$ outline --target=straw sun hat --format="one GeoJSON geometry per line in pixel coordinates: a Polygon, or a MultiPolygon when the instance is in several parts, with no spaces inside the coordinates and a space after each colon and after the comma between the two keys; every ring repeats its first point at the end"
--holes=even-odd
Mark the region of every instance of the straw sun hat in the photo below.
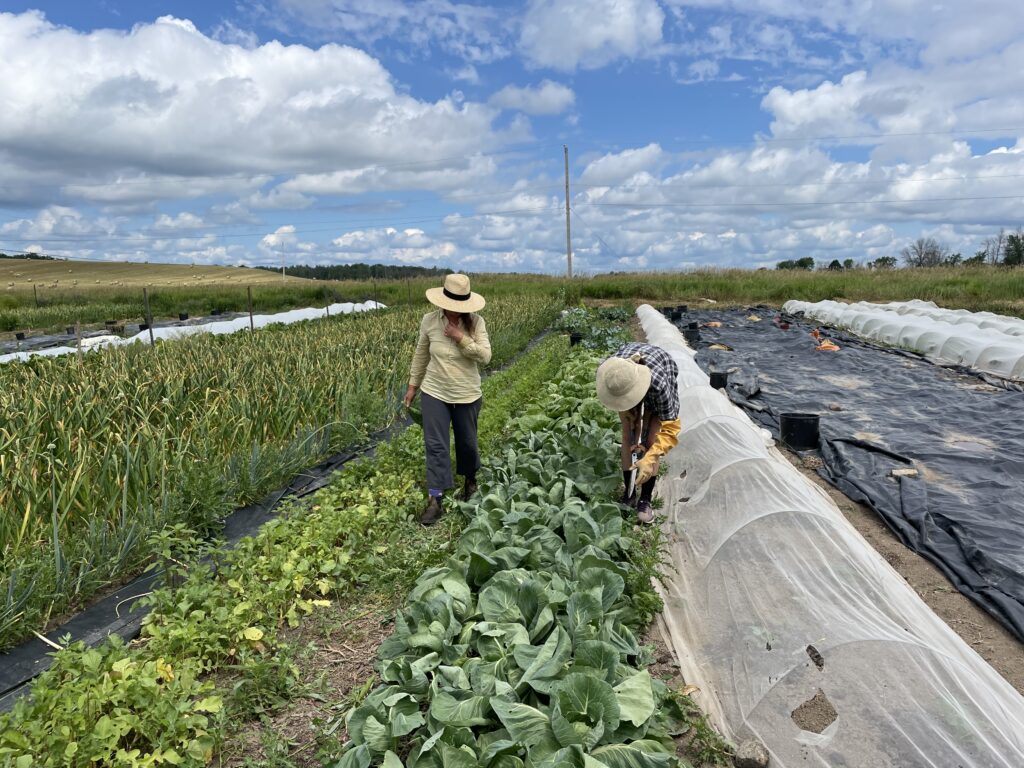
{"type": "Polygon", "coordinates": [[[619,412],[628,411],[642,401],[649,389],[651,381],[651,370],[646,366],[628,359],[613,356],[601,364],[597,370],[596,381],[598,398],[609,409],[619,412]]]}
{"type": "Polygon", "coordinates": [[[446,276],[443,287],[427,289],[426,294],[428,301],[442,309],[455,312],[466,313],[476,312],[484,308],[486,301],[480,294],[471,292],[470,278],[463,274],[454,273],[446,276]]]}

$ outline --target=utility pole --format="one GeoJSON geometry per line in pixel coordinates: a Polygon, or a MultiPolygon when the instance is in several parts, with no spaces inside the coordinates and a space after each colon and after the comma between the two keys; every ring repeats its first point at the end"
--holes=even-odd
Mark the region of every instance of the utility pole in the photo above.
{"type": "Polygon", "coordinates": [[[566,244],[567,266],[567,275],[570,280],[573,276],[571,239],[570,222],[569,174],[569,170],[568,149],[567,145],[563,145],[565,165],[565,204],[566,226],[566,244]]]}

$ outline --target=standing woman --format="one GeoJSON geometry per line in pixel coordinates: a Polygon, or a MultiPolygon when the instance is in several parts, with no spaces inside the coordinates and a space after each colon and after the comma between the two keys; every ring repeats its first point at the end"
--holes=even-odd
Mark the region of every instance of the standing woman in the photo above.
{"type": "Polygon", "coordinates": [[[428,289],[425,297],[439,309],[425,315],[421,322],[417,346],[412,361],[409,386],[403,400],[409,407],[419,389],[421,396],[429,501],[419,521],[424,525],[434,524],[442,514],[441,498],[444,491],[454,487],[450,457],[450,427],[455,431],[456,472],[464,477],[462,499],[468,499],[476,490],[476,473],[480,466],[477,438],[477,421],[482,398],[479,365],[490,362],[491,349],[484,319],[475,313],[486,306],[483,297],[471,291],[470,279],[461,273],[446,276],[443,287],[428,289]]]}

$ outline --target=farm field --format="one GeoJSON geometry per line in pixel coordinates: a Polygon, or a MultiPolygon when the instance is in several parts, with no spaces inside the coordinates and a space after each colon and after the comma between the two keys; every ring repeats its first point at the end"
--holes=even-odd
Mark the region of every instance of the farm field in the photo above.
{"type": "MultiPolygon", "coordinates": [[[[396,419],[417,320],[424,307],[401,302],[398,283],[391,309],[212,339],[194,339],[0,367],[0,405],[18,421],[0,428],[0,467],[30,467],[0,498],[8,645],[81,606],[105,585],[152,563],[164,570],[168,581],[139,602],[148,608],[139,642],[70,646],[0,721],[0,763],[47,754],[41,765],[139,764],[329,766],[442,765],[471,752],[481,762],[497,742],[511,741],[509,756],[551,766],[600,759],[606,765],[728,765],[733,749],[707,722],[651,622],[662,606],[653,586],[667,542],[661,529],[633,528],[613,500],[621,489],[614,417],[593,398],[593,371],[602,354],[630,336],[630,311],[611,306],[633,275],[575,281],[533,280],[516,289],[513,277],[493,276],[487,315],[499,364],[512,366],[486,379],[480,435],[486,461],[479,494],[470,504],[452,504],[441,525],[425,530],[414,521],[422,502],[422,436],[416,426],[398,433],[367,458],[348,464],[325,489],[286,506],[281,516],[227,551],[215,540],[220,517],[331,452],[355,444],[396,419]],[[562,335],[551,335],[517,358],[530,340],[589,291],[602,310],[571,310],[554,327],[583,334],[583,345],[569,349],[562,335]],[[589,696],[614,716],[562,708],[589,696]],[[81,695],[96,705],[85,713],[71,703],[81,695]]],[[[696,302],[700,283],[664,302],[696,302]]],[[[723,296],[736,288],[702,275],[723,296]]]]}
{"type": "MultiPolygon", "coordinates": [[[[422,499],[413,491],[422,461],[422,440],[414,427],[381,447],[375,456],[347,466],[331,484],[234,549],[216,556],[216,574],[183,544],[164,553],[180,583],[153,593],[141,642],[129,646],[113,641],[91,652],[78,644],[58,655],[56,664],[34,684],[33,697],[19,700],[11,714],[0,718],[0,752],[14,763],[23,755],[84,756],[71,764],[150,758],[181,765],[204,765],[220,758],[239,765],[237,749],[246,721],[267,719],[314,691],[307,662],[323,643],[299,643],[295,630],[337,613],[333,603],[363,613],[410,595],[394,634],[380,654],[395,657],[388,668],[430,671],[440,661],[477,667],[516,636],[528,632],[550,669],[523,657],[522,667],[498,665],[489,676],[472,675],[474,689],[444,688],[429,696],[430,722],[406,712],[402,735],[362,741],[394,699],[394,683],[371,692],[378,678],[366,673],[352,691],[324,690],[323,720],[312,719],[313,741],[305,745],[301,765],[361,765],[364,755],[387,760],[398,739],[407,736],[422,753],[432,731],[440,754],[459,749],[458,723],[482,718],[496,676],[513,675],[532,692],[504,716],[515,719],[531,701],[544,708],[557,666],[577,655],[577,673],[565,679],[566,690],[598,690],[616,709],[615,728],[594,730],[595,747],[612,755],[624,750],[661,763],[678,748],[672,735],[701,725],[695,748],[722,759],[729,751],[705,726],[687,698],[650,675],[636,638],[659,606],[650,581],[657,564],[658,540],[640,541],[641,532],[623,526],[617,505],[603,501],[619,480],[605,465],[616,461],[609,416],[592,395],[593,352],[569,353],[563,336],[542,342],[511,367],[485,381],[486,415],[480,426],[482,445],[489,456],[477,502],[451,511],[440,526],[424,530],[413,518],[422,499]],[[441,659],[429,649],[450,630],[435,621],[419,641],[402,630],[441,608],[465,624],[463,634],[497,621],[506,633],[470,646],[452,646],[441,659]],[[506,583],[488,579],[486,570],[510,567],[509,556],[533,579],[518,609],[506,583]],[[499,522],[514,504],[536,509],[537,520],[529,532],[522,524],[503,529],[499,522]],[[575,575],[590,590],[567,605],[556,596],[558,580],[575,575]],[[361,743],[343,742],[342,717],[355,702],[362,731],[349,720],[347,733],[361,743]],[[588,666],[598,660],[630,662],[607,672],[588,666]],[[113,667],[121,672],[104,694],[96,687],[113,667]],[[537,441],[561,444],[542,460],[536,454],[537,441]],[[93,698],[95,707],[77,708],[73,689],[93,698]],[[479,561],[468,574],[456,561],[472,552],[479,561]],[[106,698],[119,703],[115,714],[104,714],[106,698]],[[155,688],[142,683],[153,676],[165,682],[155,688]],[[466,710],[471,692],[478,715],[466,710]]],[[[536,756],[559,760],[582,753],[570,740],[568,747],[553,742],[526,747],[536,756]]],[[[248,765],[285,757],[267,737],[248,765]]],[[[564,712],[570,722],[588,723],[593,714],[564,712]]],[[[593,343],[603,347],[616,338],[609,329],[593,343]]]]}
{"type": "MultiPolygon", "coordinates": [[[[34,285],[43,290],[51,286],[55,289],[68,290],[76,286],[84,290],[96,285],[103,287],[122,286],[127,288],[156,287],[181,287],[205,283],[240,285],[257,285],[282,282],[281,275],[264,270],[236,267],[172,264],[67,260],[19,259],[0,259],[0,286],[22,292],[34,285]]],[[[300,278],[288,277],[289,282],[299,284],[307,281],[300,278]]]]}
{"type": "MultiPolygon", "coordinates": [[[[0,367],[0,407],[7,416],[0,428],[0,467],[6,480],[0,490],[0,550],[4,555],[0,578],[0,647],[7,646],[82,603],[103,586],[137,570],[154,552],[153,537],[172,529],[198,537],[214,532],[226,512],[261,496],[294,473],[392,423],[400,411],[399,399],[422,308],[407,307],[361,316],[350,315],[222,337],[207,337],[105,350],[76,357],[34,360],[0,367]]],[[[561,305],[545,296],[493,300],[488,309],[494,324],[495,366],[507,361],[551,322],[561,305]]]]}
{"type": "MultiPolygon", "coordinates": [[[[670,300],[695,303],[708,299],[727,305],[767,305],[779,307],[787,300],[819,301],[823,299],[885,301],[916,298],[965,309],[1024,317],[1024,270],[981,266],[919,269],[826,271],[767,270],[763,271],[706,269],[683,272],[603,275],[566,280],[560,277],[484,273],[473,275],[474,283],[491,297],[526,294],[563,295],[569,300],[652,301],[670,300]]],[[[151,310],[155,320],[176,318],[181,311],[199,317],[215,310],[245,312],[248,305],[247,286],[252,288],[254,311],[267,312],[321,305],[337,300],[352,301],[378,300],[388,306],[421,303],[424,290],[436,284],[433,278],[366,281],[316,281],[282,277],[266,271],[231,268],[209,268],[209,275],[185,266],[75,262],[53,262],[89,272],[118,268],[120,276],[75,286],[38,287],[39,308],[31,284],[16,281],[10,291],[0,291],[0,334],[62,330],[75,322],[97,326],[109,319],[138,322],[144,319],[142,288],[149,283],[151,310]]],[[[0,270],[21,272],[49,262],[0,260],[0,270]]]]}

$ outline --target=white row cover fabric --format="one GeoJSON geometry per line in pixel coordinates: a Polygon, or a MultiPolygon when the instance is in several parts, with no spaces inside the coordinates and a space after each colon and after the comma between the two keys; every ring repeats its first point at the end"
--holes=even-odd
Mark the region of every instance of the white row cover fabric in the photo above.
{"type": "MultiPolygon", "coordinates": [[[[775,449],[769,434],[755,426],[723,393],[712,389],[676,328],[646,304],[637,311],[649,342],[666,350],[678,362],[682,428],[678,447],[666,457],[668,473],[659,485],[667,516],[672,568],[663,586],[664,619],[686,680],[702,688],[698,700],[727,737],[737,741],[756,736],[767,746],[777,768],[819,766],[1018,768],[1024,765],[1024,699],[918,597],[904,579],[863,539],[824,492],[808,480],[775,449]],[[837,716],[820,734],[798,726],[791,714],[819,693],[818,702],[830,702],[837,716]]],[[[827,703],[818,712],[827,719],[827,703]]]]}
{"type": "MultiPolygon", "coordinates": [[[[371,301],[360,303],[335,303],[326,308],[307,308],[266,315],[252,315],[253,326],[258,329],[274,324],[291,324],[304,321],[324,318],[330,315],[348,314],[386,308],[383,304],[371,301]]],[[[199,334],[227,335],[250,329],[250,318],[246,315],[229,320],[190,325],[153,328],[153,340],[176,340],[199,334]]],[[[149,344],[150,332],[146,330],[129,337],[106,335],[85,338],[79,343],[84,351],[139,342],[149,344]]],[[[55,347],[0,355],[0,364],[15,361],[22,361],[35,356],[59,356],[75,353],[79,347],[55,347]]]]}
{"type": "Polygon", "coordinates": [[[995,377],[1018,383],[1024,381],[1024,320],[982,312],[978,313],[940,308],[932,302],[915,301],[878,304],[865,302],[847,303],[833,301],[809,302],[792,300],[785,303],[783,310],[790,313],[801,312],[818,322],[851,331],[859,336],[920,354],[939,364],[965,366],[995,377]]]}

